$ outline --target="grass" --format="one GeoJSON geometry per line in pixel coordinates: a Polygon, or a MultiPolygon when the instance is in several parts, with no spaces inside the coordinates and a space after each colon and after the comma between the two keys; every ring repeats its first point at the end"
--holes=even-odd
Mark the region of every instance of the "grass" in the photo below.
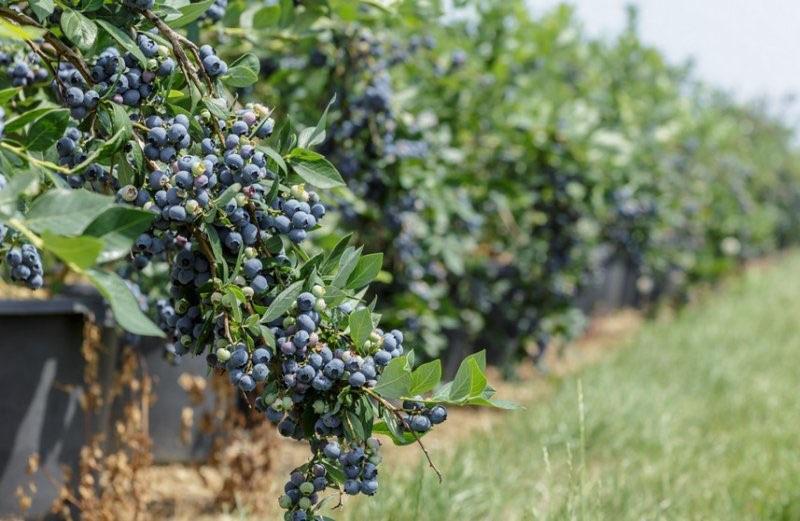
{"type": "Polygon", "coordinates": [[[800,256],[794,254],[765,269],[753,270],[697,305],[686,308],[673,320],[647,324],[630,344],[578,374],[559,381],[553,395],[497,422],[491,435],[479,434],[446,453],[433,454],[446,478],[441,486],[422,462],[381,470],[381,491],[375,499],[350,501],[336,516],[352,520],[380,519],[385,521],[426,520],[673,520],[800,520],[800,462],[798,436],[800,424],[800,256]]]}

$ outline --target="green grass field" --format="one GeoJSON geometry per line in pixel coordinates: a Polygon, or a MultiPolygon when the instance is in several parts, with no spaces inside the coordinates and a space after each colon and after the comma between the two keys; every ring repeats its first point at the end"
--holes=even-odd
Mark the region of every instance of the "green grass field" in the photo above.
{"type": "Polygon", "coordinates": [[[432,472],[412,473],[416,469],[386,468],[381,475],[380,501],[350,501],[339,515],[352,520],[548,520],[553,519],[674,520],[800,520],[800,256],[794,254],[765,269],[753,270],[699,303],[683,310],[674,320],[647,324],[634,340],[599,363],[558,382],[554,395],[498,422],[492,435],[475,436],[455,450],[434,455],[446,478],[440,486],[432,472]]]}

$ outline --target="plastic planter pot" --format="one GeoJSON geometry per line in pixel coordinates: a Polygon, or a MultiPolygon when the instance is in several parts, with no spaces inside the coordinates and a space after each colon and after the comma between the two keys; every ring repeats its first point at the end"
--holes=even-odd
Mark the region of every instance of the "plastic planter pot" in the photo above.
{"type": "MultiPolygon", "coordinates": [[[[103,431],[105,410],[87,414],[81,405],[81,396],[84,391],[84,372],[86,365],[81,350],[86,318],[94,315],[85,303],[73,298],[58,298],[46,301],[0,301],[0,351],[2,355],[0,371],[0,423],[0,514],[19,514],[16,491],[21,485],[26,491],[30,482],[35,483],[37,491],[27,515],[37,517],[46,514],[57,493],[56,485],[48,479],[48,475],[57,482],[62,476],[61,465],[77,468],[81,448],[91,435],[103,431]],[[33,476],[26,475],[27,458],[34,453],[40,456],[40,471],[33,476]]],[[[102,369],[113,363],[113,353],[106,353],[101,359],[101,386],[107,373],[102,369]]]]}
{"type": "Polygon", "coordinates": [[[207,460],[211,449],[213,436],[203,431],[201,427],[203,415],[214,413],[214,399],[213,390],[208,386],[202,396],[202,402],[194,403],[186,390],[180,385],[179,380],[182,374],[202,377],[204,381],[209,370],[204,357],[184,356],[178,365],[171,365],[163,359],[164,341],[156,338],[143,338],[135,349],[140,352],[146,372],[152,379],[152,387],[155,399],[149,410],[149,423],[154,461],[158,463],[190,462],[207,460]],[[191,408],[193,419],[188,439],[182,439],[182,412],[185,408],[191,408]]]}

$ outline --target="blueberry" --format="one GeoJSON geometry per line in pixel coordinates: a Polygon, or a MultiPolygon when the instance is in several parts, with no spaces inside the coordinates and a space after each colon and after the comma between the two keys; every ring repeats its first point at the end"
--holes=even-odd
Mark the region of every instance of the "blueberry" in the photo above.
{"type": "Polygon", "coordinates": [[[262,363],[258,363],[253,366],[252,375],[253,379],[257,382],[261,382],[265,381],[269,373],[268,369],[266,365],[262,363]]]}
{"type": "Polygon", "coordinates": [[[435,405],[430,411],[428,416],[429,416],[431,423],[435,425],[444,422],[447,418],[447,410],[444,406],[440,405],[435,405]]]}
{"type": "Polygon", "coordinates": [[[288,233],[289,238],[293,243],[298,244],[306,239],[307,234],[305,230],[301,229],[293,229],[288,233]]]}
{"type": "Polygon", "coordinates": [[[365,375],[361,372],[355,372],[350,375],[349,381],[348,381],[351,386],[356,388],[361,387],[365,384],[367,379],[365,375]]]}
{"type": "Polygon", "coordinates": [[[261,261],[256,258],[246,260],[243,264],[243,271],[246,278],[251,279],[255,277],[262,270],[263,266],[261,261]]]}
{"type": "Polygon", "coordinates": [[[262,294],[268,290],[268,283],[266,278],[262,275],[258,275],[253,278],[250,284],[250,286],[256,294],[262,294]]]}
{"type": "Polygon", "coordinates": [[[360,485],[358,481],[351,479],[347,479],[344,484],[344,490],[346,494],[351,495],[357,495],[361,489],[360,485]]]}
{"type": "Polygon", "coordinates": [[[310,311],[313,309],[316,299],[312,293],[308,292],[303,292],[298,296],[297,301],[298,308],[302,311],[310,311]]]}
{"type": "Polygon", "coordinates": [[[431,427],[431,421],[426,417],[422,415],[415,415],[410,417],[409,425],[412,430],[419,433],[423,433],[428,431],[431,427]]]}
{"type": "Polygon", "coordinates": [[[250,375],[244,374],[239,380],[238,385],[244,392],[249,392],[255,389],[256,384],[254,378],[250,375]]]}
{"type": "Polygon", "coordinates": [[[236,349],[231,353],[231,357],[228,362],[228,367],[242,367],[247,363],[248,359],[248,354],[246,349],[240,347],[236,349]]]}

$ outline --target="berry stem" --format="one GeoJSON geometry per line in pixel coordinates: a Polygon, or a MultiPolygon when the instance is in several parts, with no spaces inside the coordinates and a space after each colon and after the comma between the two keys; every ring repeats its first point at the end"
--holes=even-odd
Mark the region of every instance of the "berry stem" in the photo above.
{"type": "Polygon", "coordinates": [[[418,434],[412,430],[405,419],[397,408],[370,388],[364,387],[363,391],[381,404],[385,408],[391,412],[407,429],[414,436],[415,440],[423,452],[430,466],[436,474],[440,483],[443,481],[443,477],[440,471],[434,463],[427,449],[418,434]]]}
{"type": "Polygon", "coordinates": [[[0,142],[0,147],[1,147],[21,157],[30,162],[63,174],[70,174],[72,170],[48,161],[39,159],[32,156],[25,152],[25,150],[19,147],[14,146],[6,142],[0,142]]]}

